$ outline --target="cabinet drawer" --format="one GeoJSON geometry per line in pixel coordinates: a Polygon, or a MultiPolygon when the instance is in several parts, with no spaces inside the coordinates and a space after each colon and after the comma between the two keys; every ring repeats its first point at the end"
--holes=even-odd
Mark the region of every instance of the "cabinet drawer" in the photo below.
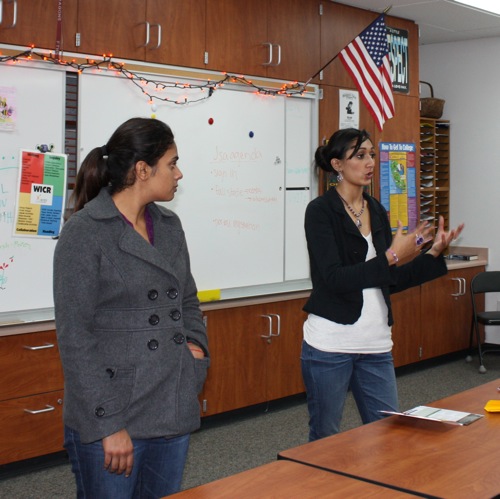
{"type": "Polygon", "coordinates": [[[63,433],[62,406],[63,390],[34,396],[8,400],[0,403],[0,465],[63,450],[63,433]]]}
{"type": "Polygon", "coordinates": [[[59,357],[55,331],[41,332],[0,337],[0,400],[3,400],[59,390],[63,388],[63,375],[59,357]]]}

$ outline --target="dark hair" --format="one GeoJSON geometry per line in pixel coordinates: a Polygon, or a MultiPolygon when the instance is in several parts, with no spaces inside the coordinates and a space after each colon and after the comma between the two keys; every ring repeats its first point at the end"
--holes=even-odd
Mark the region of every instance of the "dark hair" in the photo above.
{"type": "Polygon", "coordinates": [[[93,148],[84,159],[77,175],[75,188],[72,195],[73,207],[72,212],[79,211],[89,201],[97,196],[102,187],[108,186],[111,194],[121,191],[134,184],[136,179],[133,168],[138,161],[144,161],[153,168],[158,161],[174,143],[174,136],[169,126],[159,120],[147,118],[131,118],[118,127],[105,146],[93,148]]]}
{"type": "Polygon", "coordinates": [[[352,158],[357,153],[363,142],[371,138],[366,130],[360,130],[353,128],[337,130],[329,139],[327,144],[318,147],[315,154],[315,162],[316,166],[327,172],[332,172],[337,173],[330,163],[333,158],[341,160],[346,158],[347,151],[352,147],[352,143],[355,142],[354,149],[348,159],[352,158]]]}

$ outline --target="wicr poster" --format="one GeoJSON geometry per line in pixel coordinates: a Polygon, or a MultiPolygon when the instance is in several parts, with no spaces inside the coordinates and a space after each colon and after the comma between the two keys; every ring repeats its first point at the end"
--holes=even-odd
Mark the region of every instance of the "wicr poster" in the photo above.
{"type": "Polygon", "coordinates": [[[44,153],[33,151],[21,150],[20,157],[17,197],[13,235],[33,237],[58,237],[61,227],[65,204],[67,160],[67,155],[61,154],[44,153]]]}

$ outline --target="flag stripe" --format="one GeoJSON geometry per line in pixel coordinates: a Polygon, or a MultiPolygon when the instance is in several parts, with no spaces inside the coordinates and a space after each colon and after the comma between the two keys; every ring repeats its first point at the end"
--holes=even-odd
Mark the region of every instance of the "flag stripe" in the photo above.
{"type": "Polygon", "coordinates": [[[390,70],[388,44],[385,23],[385,15],[382,14],[369,26],[340,52],[339,56],[343,64],[355,83],[365,104],[380,130],[382,130],[384,122],[394,116],[395,110],[392,89],[392,79],[390,70]]]}

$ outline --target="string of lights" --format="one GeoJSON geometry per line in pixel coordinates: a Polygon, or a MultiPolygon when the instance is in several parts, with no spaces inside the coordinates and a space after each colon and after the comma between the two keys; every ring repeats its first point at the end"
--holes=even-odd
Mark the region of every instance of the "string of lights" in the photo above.
{"type": "Polygon", "coordinates": [[[79,73],[86,71],[114,71],[116,75],[121,75],[138,87],[151,104],[156,100],[181,105],[198,102],[210,98],[216,90],[228,83],[242,84],[253,88],[256,93],[271,96],[283,96],[290,97],[294,95],[302,95],[306,90],[306,85],[295,82],[287,83],[278,88],[269,88],[258,85],[251,80],[241,75],[222,73],[220,79],[214,80],[209,79],[201,82],[185,82],[150,79],[125,67],[125,63],[113,60],[112,55],[104,55],[98,59],[85,58],[85,62],[80,62],[75,59],[64,59],[51,53],[47,54],[37,52],[32,46],[31,48],[14,55],[0,55],[0,63],[7,63],[16,64],[23,61],[39,60],[69,68],[79,73]],[[202,93],[201,98],[198,94],[189,96],[185,94],[174,98],[165,95],[165,89],[180,89],[186,91],[198,91],[202,93]]]}

